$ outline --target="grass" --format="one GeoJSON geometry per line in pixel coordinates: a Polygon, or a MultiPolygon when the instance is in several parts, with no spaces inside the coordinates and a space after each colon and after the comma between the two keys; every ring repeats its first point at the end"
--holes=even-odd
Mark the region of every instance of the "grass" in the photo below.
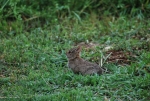
{"type": "MultiPolygon", "coordinates": [[[[0,99],[4,101],[36,100],[41,101],[45,100],[60,101],[101,101],[142,101],[146,101],[150,100],[150,54],[149,37],[150,20],[148,19],[139,20],[135,18],[130,19],[125,17],[114,18],[116,17],[105,17],[100,20],[96,19],[95,15],[91,15],[91,17],[80,22],[77,20],[72,20],[64,19],[61,23],[57,23],[53,25],[46,25],[43,27],[38,26],[38,27],[29,31],[21,29],[18,27],[13,27],[10,32],[15,32],[10,34],[2,34],[0,40],[0,81],[0,99]],[[73,74],[73,73],[67,66],[67,59],[65,54],[68,49],[81,42],[94,42],[100,45],[94,50],[83,50],[82,57],[88,60],[99,61],[102,54],[106,54],[102,49],[107,46],[113,46],[115,50],[121,49],[125,51],[129,51],[135,54],[136,56],[131,64],[125,65],[120,65],[116,63],[105,63],[104,66],[108,68],[111,73],[104,74],[100,76],[96,75],[90,76],[85,76],[73,74]],[[19,32],[16,32],[15,33],[16,28],[19,32]]],[[[17,22],[11,22],[14,24],[17,22]]],[[[7,24],[5,27],[7,30],[7,24]]]]}

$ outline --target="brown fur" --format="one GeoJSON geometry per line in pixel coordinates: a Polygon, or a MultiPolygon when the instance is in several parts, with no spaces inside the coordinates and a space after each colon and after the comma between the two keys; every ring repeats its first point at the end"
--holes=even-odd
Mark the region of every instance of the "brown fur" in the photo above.
{"type": "Polygon", "coordinates": [[[83,75],[91,75],[97,73],[97,74],[101,74],[103,73],[103,69],[98,65],[94,63],[92,63],[81,58],[80,55],[81,50],[81,46],[79,46],[74,48],[73,48],[69,50],[66,54],[68,59],[68,67],[72,69],[73,72],[79,74],[77,73],[81,73],[83,75]]]}

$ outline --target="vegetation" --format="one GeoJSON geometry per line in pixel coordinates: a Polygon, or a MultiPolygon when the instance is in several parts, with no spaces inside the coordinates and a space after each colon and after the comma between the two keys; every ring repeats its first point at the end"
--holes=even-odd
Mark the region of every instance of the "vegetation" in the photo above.
{"type": "Polygon", "coordinates": [[[76,0],[37,0],[39,1],[31,0],[1,0],[0,3],[0,53],[0,100],[5,101],[12,100],[10,101],[36,100],[41,101],[45,100],[60,101],[104,101],[146,101],[150,100],[150,26],[150,4],[149,0],[110,0],[80,0],[80,3],[76,0]],[[110,73],[106,73],[100,76],[96,75],[90,76],[89,75],[85,76],[74,74],[67,66],[66,51],[75,45],[76,45],[82,42],[90,43],[94,43],[98,46],[93,49],[83,49],[82,54],[83,58],[100,64],[101,58],[105,58],[104,67],[108,69],[110,73]],[[130,55],[123,55],[123,61],[117,61],[119,53],[112,54],[116,51],[119,52],[121,51],[126,54],[130,52],[130,55]],[[111,46],[113,48],[109,51],[110,57],[104,49],[111,46]],[[111,58],[116,61],[110,61],[111,58]]]}

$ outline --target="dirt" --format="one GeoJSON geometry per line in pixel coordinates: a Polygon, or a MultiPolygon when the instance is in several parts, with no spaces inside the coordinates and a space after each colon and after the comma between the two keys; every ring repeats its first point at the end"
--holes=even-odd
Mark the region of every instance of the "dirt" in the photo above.
{"type": "Polygon", "coordinates": [[[130,63],[134,61],[131,61],[131,58],[134,58],[136,56],[132,54],[134,53],[128,52],[130,51],[116,50],[109,50],[111,51],[107,51],[106,54],[112,54],[108,57],[107,62],[111,63],[124,64],[132,64],[130,63]]]}

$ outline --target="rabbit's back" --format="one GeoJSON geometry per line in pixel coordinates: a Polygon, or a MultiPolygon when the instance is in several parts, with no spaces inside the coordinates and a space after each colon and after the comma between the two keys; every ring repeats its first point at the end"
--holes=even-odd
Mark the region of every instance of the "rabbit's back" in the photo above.
{"type": "Polygon", "coordinates": [[[85,60],[85,64],[84,62],[85,66],[84,65],[85,69],[86,70],[82,73],[84,74],[93,74],[97,73],[98,74],[102,74],[103,71],[101,67],[98,65],[94,63],[92,63],[88,61],[85,60]]]}

